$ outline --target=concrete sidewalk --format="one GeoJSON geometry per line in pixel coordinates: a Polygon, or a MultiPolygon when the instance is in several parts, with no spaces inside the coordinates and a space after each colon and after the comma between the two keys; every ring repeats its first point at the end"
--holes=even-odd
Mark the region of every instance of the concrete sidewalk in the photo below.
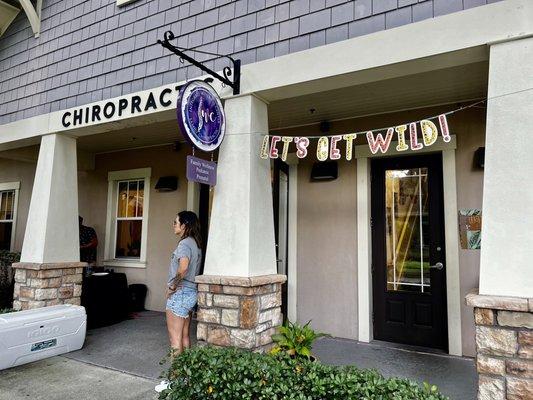
{"type": "MultiPolygon", "coordinates": [[[[439,387],[440,391],[452,400],[472,400],[476,398],[477,384],[477,375],[473,359],[467,358],[455,357],[440,353],[426,353],[395,347],[384,342],[361,343],[356,341],[334,338],[324,338],[316,342],[313,351],[323,363],[339,365],[353,365],[363,368],[373,368],[379,370],[383,375],[409,378],[420,383],[426,381],[439,387]]],[[[114,369],[150,379],[157,379],[167,366],[162,366],[158,363],[168,351],[168,341],[164,313],[149,311],[134,314],[132,319],[110,326],[88,331],[84,349],[65,355],[69,358],[114,369]]],[[[196,338],[192,337],[193,345],[196,338]]],[[[195,332],[193,320],[193,332],[195,332]]]]}
{"type": "MultiPolygon", "coordinates": [[[[165,317],[164,313],[149,311],[132,314],[132,319],[126,320],[114,325],[88,330],[84,346],[81,350],[65,354],[66,357],[79,361],[97,365],[125,372],[150,379],[158,379],[168,366],[160,365],[160,361],[167,355],[169,348],[169,343],[165,317]]],[[[194,324],[191,332],[195,332],[194,324]]],[[[192,342],[193,346],[195,342],[194,336],[192,342]]]]}
{"type": "Polygon", "coordinates": [[[84,400],[98,400],[121,399],[127,400],[148,399],[157,399],[154,387],[157,381],[136,376],[121,372],[84,363],[63,357],[52,357],[52,358],[0,371],[0,400],[20,400],[24,399],[41,400],[63,400],[67,399],[84,400]]]}
{"type": "Polygon", "coordinates": [[[474,400],[477,396],[477,374],[474,360],[470,358],[452,356],[438,352],[426,353],[402,347],[398,347],[384,342],[363,343],[351,340],[334,338],[322,338],[317,341],[312,350],[322,363],[337,365],[354,365],[360,368],[369,368],[377,370],[386,377],[402,377],[421,383],[426,382],[437,385],[441,393],[447,396],[452,400],[474,400]]]}

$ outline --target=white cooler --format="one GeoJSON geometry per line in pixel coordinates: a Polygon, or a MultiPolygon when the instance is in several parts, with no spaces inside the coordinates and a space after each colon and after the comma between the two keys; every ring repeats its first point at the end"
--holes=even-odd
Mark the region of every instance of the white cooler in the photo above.
{"type": "Polygon", "coordinates": [[[84,307],[66,304],[4,314],[0,314],[0,370],[80,349],[84,343],[86,331],[86,313],[84,307]]]}

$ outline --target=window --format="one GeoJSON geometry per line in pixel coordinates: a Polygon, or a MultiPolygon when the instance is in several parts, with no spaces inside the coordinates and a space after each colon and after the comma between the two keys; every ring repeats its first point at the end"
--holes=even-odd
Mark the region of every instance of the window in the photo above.
{"type": "Polygon", "coordinates": [[[115,258],[129,258],[140,259],[141,242],[142,234],[143,207],[144,199],[144,178],[137,180],[118,181],[117,200],[118,204],[115,225],[116,236],[115,241],[115,258]]]}
{"type": "Polygon", "coordinates": [[[18,197],[18,192],[20,185],[18,181],[13,183],[0,183],[0,250],[5,250],[12,251],[14,247],[17,203],[18,197]]]}
{"type": "Polygon", "coordinates": [[[150,168],[122,171],[114,171],[109,173],[107,222],[105,252],[106,264],[127,267],[145,267],[146,257],[148,202],[151,172],[150,168]]]}

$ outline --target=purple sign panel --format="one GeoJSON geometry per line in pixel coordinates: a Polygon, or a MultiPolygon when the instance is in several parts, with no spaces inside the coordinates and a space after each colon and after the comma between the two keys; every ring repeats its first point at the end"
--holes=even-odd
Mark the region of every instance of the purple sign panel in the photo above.
{"type": "Polygon", "coordinates": [[[216,180],[217,164],[211,161],[207,161],[193,156],[187,156],[187,179],[191,181],[212,186],[216,186],[216,180]]]}
{"type": "Polygon", "coordinates": [[[202,81],[195,80],[188,83],[181,88],[177,106],[177,118],[180,129],[184,136],[194,147],[207,152],[216,150],[222,142],[225,132],[225,116],[223,107],[219,97],[215,90],[208,84],[202,81]]]}

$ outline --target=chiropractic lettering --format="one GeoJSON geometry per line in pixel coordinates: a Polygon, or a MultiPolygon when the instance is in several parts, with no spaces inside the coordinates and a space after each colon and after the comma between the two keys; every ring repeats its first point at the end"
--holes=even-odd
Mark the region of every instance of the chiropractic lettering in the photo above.
{"type": "Polygon", "coordinates": [[[110,100],[104,103],[95,104],[78,108],[64,112],[61,119],[63,127],[67,128],[77,126],[86,125],[92,123],[96,123],[111,119],[116,116],[121,117],[124,115],[134,115],[169,107],[173,104],[173,92],[178,93],[180,88],[178,85],[174,89],[170,88],[164,88],[159,93],[149,92],[148,96],[143,99],[138,95],[133,95],[126,97],[110,100]]]}

